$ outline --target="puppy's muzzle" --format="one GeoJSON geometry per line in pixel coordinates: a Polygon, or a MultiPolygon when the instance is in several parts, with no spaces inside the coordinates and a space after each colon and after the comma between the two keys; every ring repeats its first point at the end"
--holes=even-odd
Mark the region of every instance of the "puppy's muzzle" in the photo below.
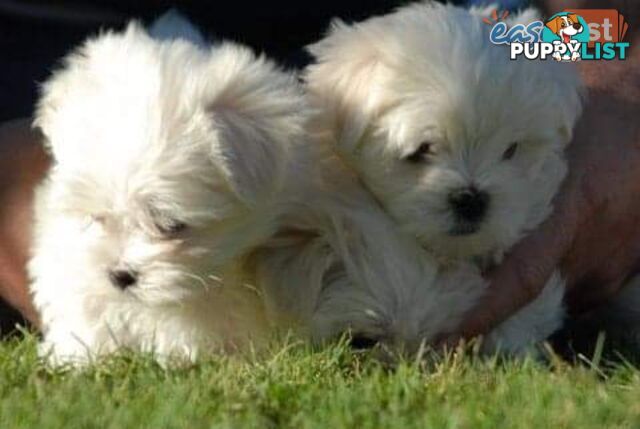
{"type": "Polygon", "coordinates": [[[448,203],[453,212],[457,222],[472,224],[480,222],[486,214],[490,200],[489,194],[472,186],[451,191],[448,197],[448,203]]]}

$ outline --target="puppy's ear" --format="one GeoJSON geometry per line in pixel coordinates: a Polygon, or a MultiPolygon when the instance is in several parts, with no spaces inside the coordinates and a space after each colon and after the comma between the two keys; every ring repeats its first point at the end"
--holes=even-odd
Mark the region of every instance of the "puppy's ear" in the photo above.
{"type": "Polygon", "coordinates": [[[577,70],[574,64],[561,63],[554,61],[539,62],[547,68],[546,81],[552,92],[552,96],[555,100],[550,100],[550,105],[556,106],[554,110],[560,137],[563,144],[568,144],[572,139],[574,127],[582,112],[582,106],[585,94],[585,88],[577,70]]]}
{"type": "Polygon", "coordinates": [[[560,26],[560,17],[556,17],[545,24],[554,34],[557,34],[559,30],[560,26]]]}
{"type": "Polygon", "coordinates": [[[349,152],[354,151],[379,107],[376,98],[377,92],[376,88],[385,66],[378,48],[380,40],[376,40],[377,36],[361,25],[350,26],[336,19],[332,24],[328,34],[325,38],[307,48],[316,61],[306,69],[304,78],[314,103],[317,103],[323,119],[323,128],[332,130],[339,149],[349,152]]]}
{"type": "Polygon", "coordinates": [[[207,95],[205,102],[206,116],[210,118],[215,136],[211,150],[214,163],[220,169],[234,191],[246,204],[252,204],[276,190],[281,182],[284,170],[294,146],[303,140],[308,108],[300,86],[295,77],[278,69],[274,64],[262,57],[257,57],[248,49],[228,42],[212,49],[212,57],[207,67],[208,78],[204,80],[211,86],[204,91],[207,95]]]}
{"type": "MultiPolygon", "coordinates": [[[[558,131],[564,145],[571,140],[574,126],[582,110],[583,86],[577,70],[573,64],[559,63],[555,61],[536,61],[524,63],[528,67],[539,67],[549,87],[553,89],[550,93],[554,100],[551,104],[557,106],[555,119],[558,120],[558,131]]],[[[528,8],[520,12],[510,15],[506,21],[509,26],[520,24],[526,25],[532,22],[541,20],[540,12],[534,8],[528,8]]],[[[555,33],[557,33],[562,18],[558,17],[548,21],[545,25],[555,33]]]]}
{"type": "Polygon", "coordinates": [[[152,57],[150,53],[154,48],[154,43],[142,26],[134,21],[129,24],[123,33],[106,32],[88,40],[64,59],[60,68],[41,86],[41,95],[35,111],[33,126],[40,129],[45,137],[45,145],[58,163],[75,162],[86,165],[84,154],[96,144],[93,138],[98,131],[91,129],[96,122],[107,119],[94,117],[99,110],[100,104],[105,104],[104,95],[110,93],[114,94],[110,104],[104,110],[117,110],[115,100],[120,93],[131,93],[121,89],[129,85],[127,78],[135,73],[148,70],[147,64],[152,57]],[[104,87],[110,87],[111,91],[105,91],[104,87]]]}

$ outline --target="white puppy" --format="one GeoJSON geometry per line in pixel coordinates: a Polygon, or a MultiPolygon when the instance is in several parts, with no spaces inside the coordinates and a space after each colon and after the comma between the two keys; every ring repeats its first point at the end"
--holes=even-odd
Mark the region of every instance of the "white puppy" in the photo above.
{"type": "Polygon", "coordinates": [[[29,266],[35,303],[41,313],[44,333],[43,351],[55,362],[80,362],[122,347],[154,352],[161,358],[193,359],[204,351],[234,349],[260,334],[265,325],[260,295],[246,281],[252,281],[243,268],[244,256],[274,232],[281,207],[278,198],[304,135],[306,106],[296,78],[277,69],[272,63],[233,43],[223,43],[210,48],[200,45],[200,36],[187,39],[154,38],[134,23],[121,33],[106,33],[88,41],[67,58],[63,67],[45,84],[34,122],[43,132],[55,163],[37,194],[35,245],[29,266]]]}
{"type": "MultiPolygon", "coordinates": [[[[547,217],[552,208],[552,200],[567,170],[562,151],[570,140],[574,124],[581,111],[580,86],[576,72],[568,64],[526,60],[510,61],[506,47],[491,45],[488,26],[480,19],[481,12],[426,2],[402,8],[397,12],[349,26],[337,21],[327,37],[310,48],[318,63],[309,66],[306,76],[309,91],[324,114],[324,131],[398,226],[436,257],[452,279],[461,262],[472,262],[482,269],[499,261],[504,252],[547,217]]],[[[431,339],[430,335],[442,331],[479,297],[484,285],[478,278],[474,282],[479,292],[470,292],[467,284],[439,280],[447,286],[440,295],[414,288],[411,296],[406,298],[407,289],[381,285],[382,290],[346,289],[332,297],[343,315],[375,308],[377,313],[401,313],[416,325],[414,341],[431,339]],[[409,306],[402,309],[388,308],[399,303],[409,306]]],[[[562,282],[556,273],[538,299],[498,328],[486,342],[488,351],[499,347],[515,353],[551,334],[562,323],[562,282]]],[[[357,320],[362,332],[376,332],[373,340],[394,338],[397,334],[378,318],[362,316],[357,320]]],[[[511,21],[527,23],[537,18],[531,9],[511,21]]],[[[422,288],[441,288],[426,278],[422,288]]],[[[320,308],[329,300],[319,297],[320,308]]]]}

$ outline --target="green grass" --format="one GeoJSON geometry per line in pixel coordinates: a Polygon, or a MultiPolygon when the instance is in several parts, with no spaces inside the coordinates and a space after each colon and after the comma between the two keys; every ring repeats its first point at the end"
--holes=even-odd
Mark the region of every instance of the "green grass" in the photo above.
{"type": "Polygon", "coordinates": [[[568,365],[558,360],[546,365],[531,361],[517,362],[478,359],[466,354],[454,354],[426,365],[413,362],[402,362],[390,370],[366,354],[351,353],[343,344],[316,351],[297,344],[276,346],[262,357],[250,356],[211,359],[188,369],[163,370],[145,356],[126,355],[115,357],[82,371],[53,371],[40,364],[35,352],[35,338],[29,338],[2,343],[0,347],[0,428],[221,428],[512,428],[640,428],[640,373],[628,364],[621,364],[606,371],[585,365],[568,365]]]}

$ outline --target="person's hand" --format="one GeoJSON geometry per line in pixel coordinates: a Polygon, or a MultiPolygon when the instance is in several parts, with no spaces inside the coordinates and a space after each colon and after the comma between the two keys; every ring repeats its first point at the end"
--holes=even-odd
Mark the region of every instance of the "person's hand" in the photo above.
{"type": "Polygon", "coordinates": [[[0,296],[23,315],[28,320],[37,327],[39,318],[33,306],[29,292],[26,265],[28,258],[32,227],[33,197],[34,189],[44,176],[50,162],[40,142],[40,135],[31,129],[29,120],[23,119],[0,124],[0,296]]]}
{"type": "Polygon", "coordinates": [[[446,343],[453,344],[461,337],[468,338],[485,334],[538,296],[554,270],[559,269],[567,282],[567,300],[569,311],[573,314],[584,313],[602,304],[622,287],[627,278],[640,270],[640,78],[640,62],[637,55],[626,62],[583,62],[580,67],[589,91],[584,112],[575,129],[573,141],[567,152],[570,172],[555,200],[554,212],[542,226],[516,246],[498,267],[488,274],[490,285],[488,292],[467,316],[456,332],[446,338],[446,343]]]}

